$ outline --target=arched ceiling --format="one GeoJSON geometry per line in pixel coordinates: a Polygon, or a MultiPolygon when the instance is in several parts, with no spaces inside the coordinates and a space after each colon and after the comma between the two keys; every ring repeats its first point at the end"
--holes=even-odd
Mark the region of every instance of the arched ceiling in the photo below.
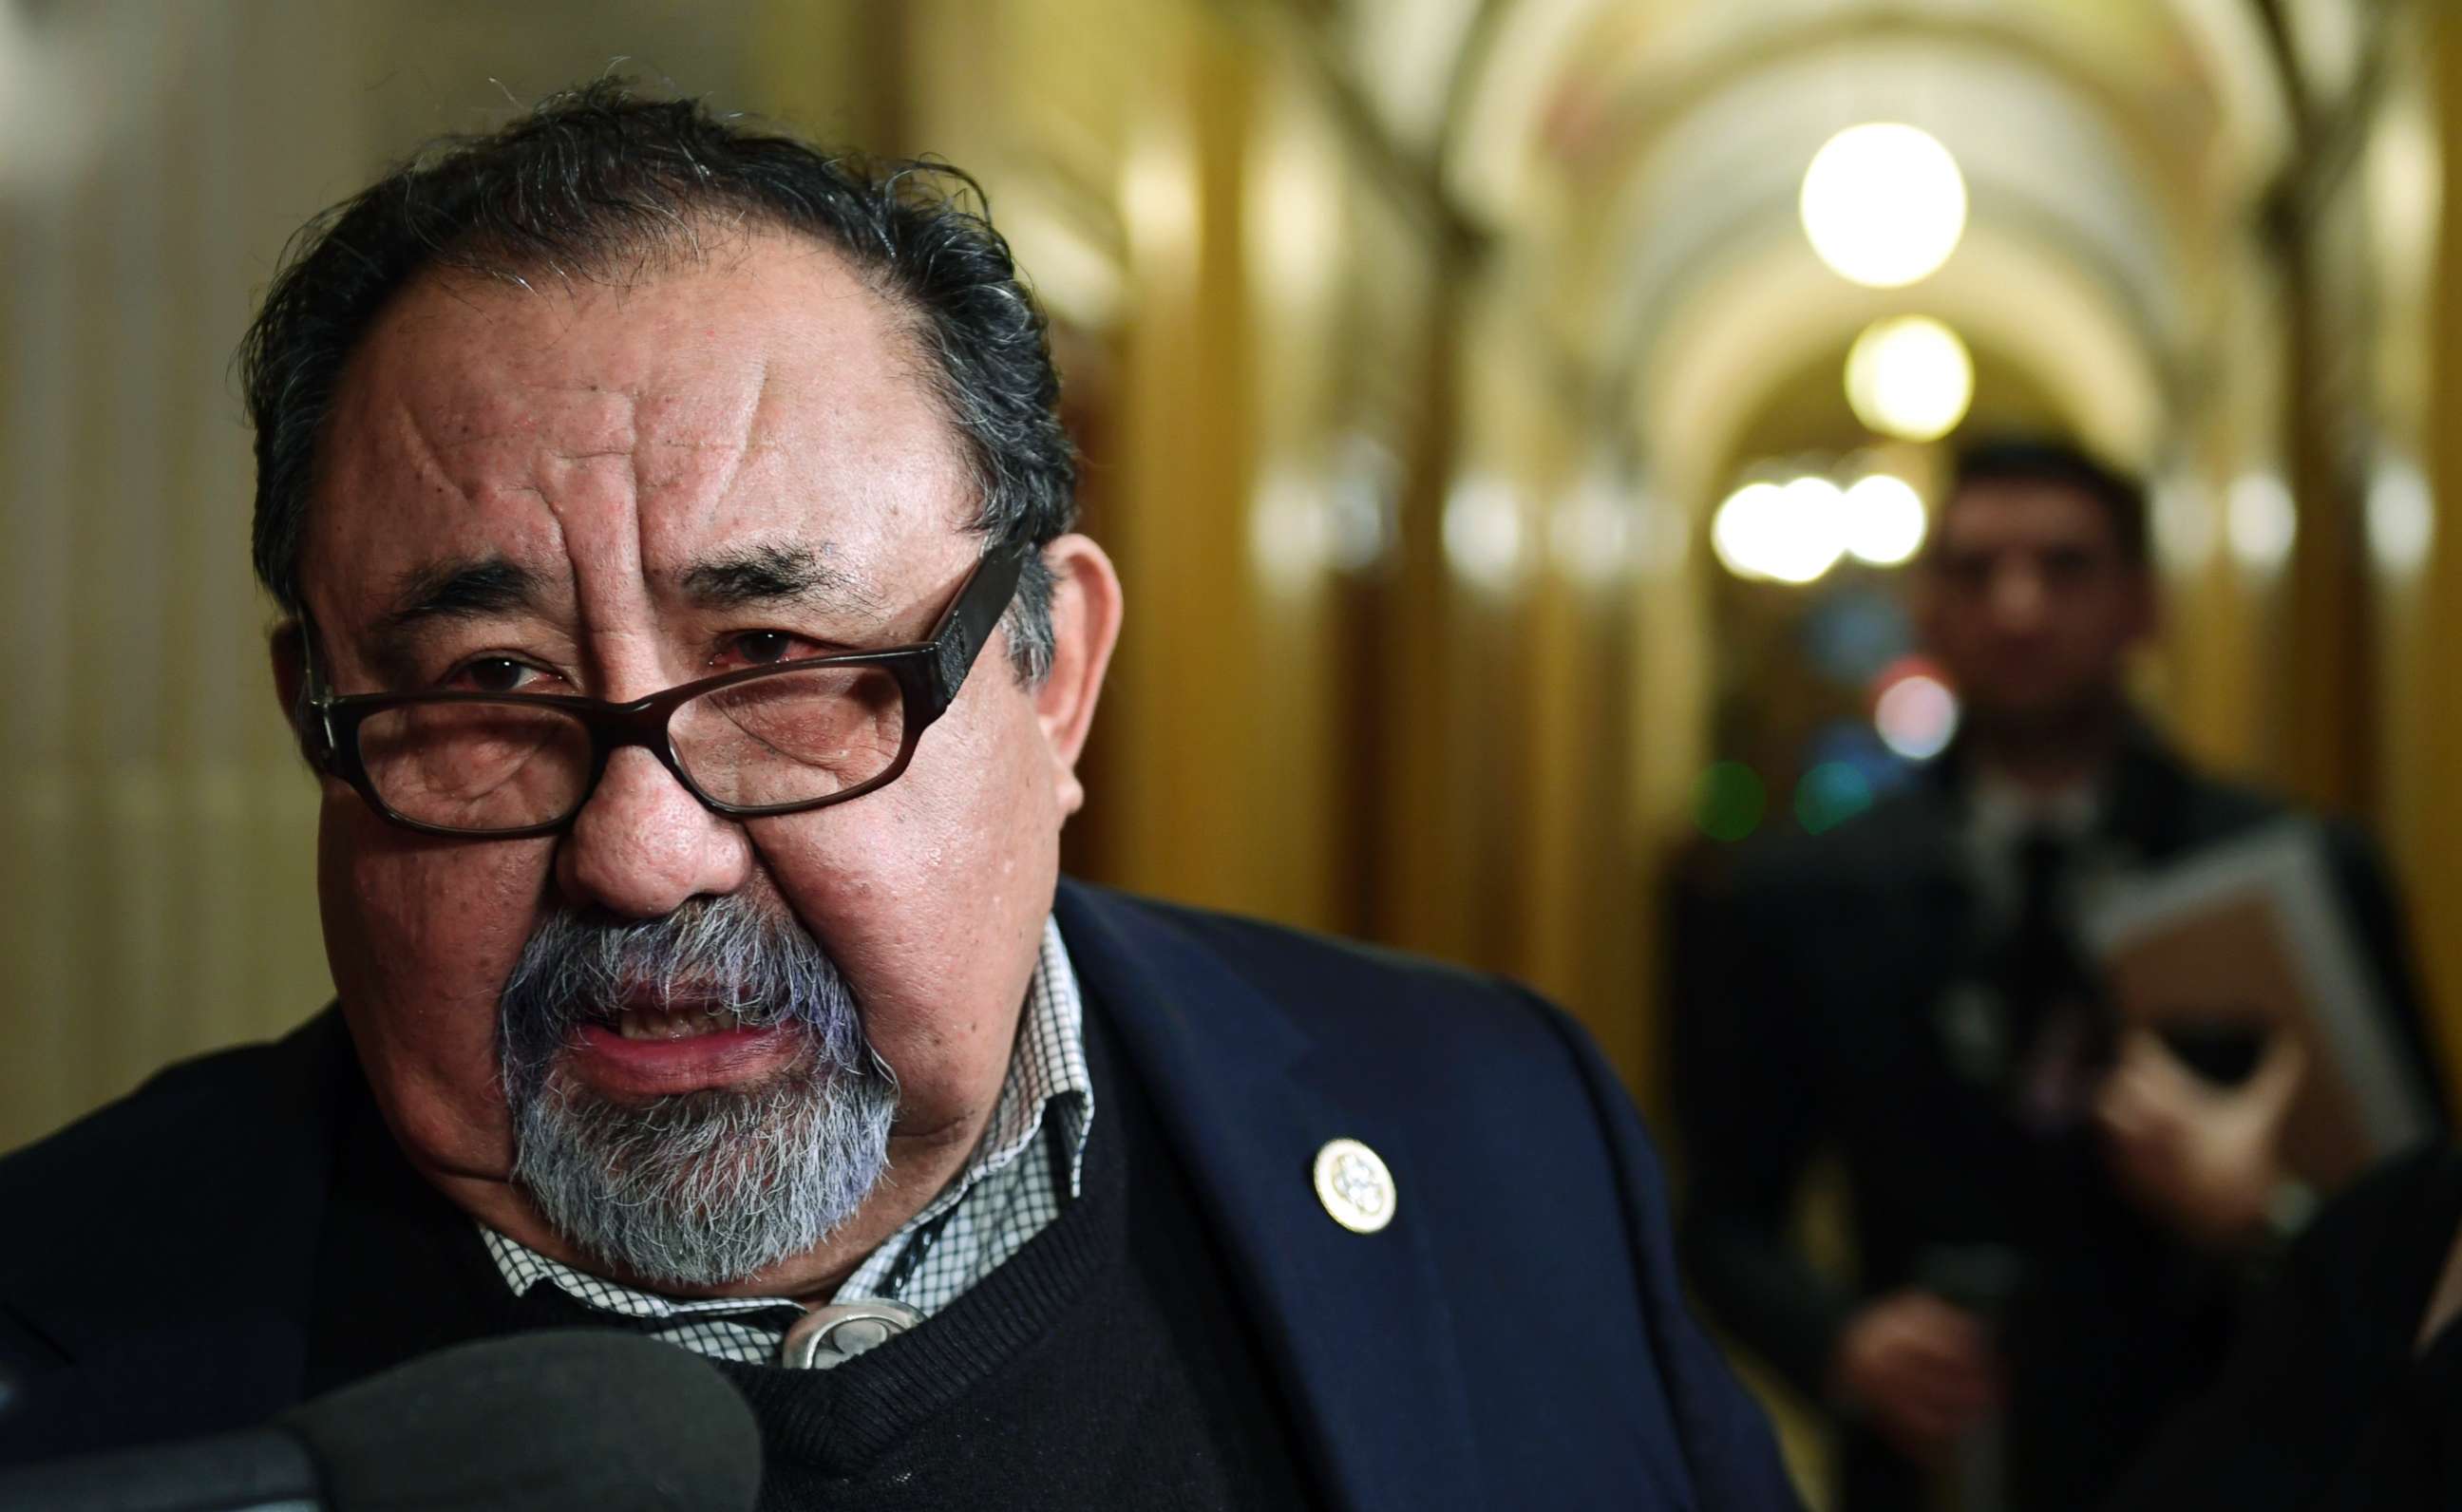
{"type": "MultiPolygon", "coordinates": [[[[1434,160],[1452,201],[1492,238],[1494,270],[1524,287],[1552,345],[1594,386],[1598,418],[1678,474],[1709,468],[1710,437],[1739,435],[1781,375],[1841,340],[1841,324],[1892,308],[1923,308],[1967,326],[2070,410],[2070,422],[2109,447],[2145,459],[2214,338],[2216,270],[2239,253],[2231,236],[2289,153],[2294,111],[2257,0],[1350,0],[1350,61],[1373,100],[1416,98],[1408,122],[1387,113],[1398,140],[1434,160]],[[1970,236],[1946,270],[1904,295],[1872,296],[1826,274],[1803,248],[1794,210],[1803,166],[1834,131],[1865,119],[1907,119],[1939,136],[1958,157],[1972,190],[1970,236]],[[1438,20],[1411,51],[1371,46],[1407,8],[1438,20]],[[1424,75],[1449,54],[1442,111],[1424,75]],[[1418,73],[1415,96],[1394,80],[1418,73]]],[[[2293,11],[2329,11],[2352,0],[2290,0],[2293,11]]]]}
{"type": "Polygon", "coordinates": [[[1799,237],[1769,235],[1725,258],[1698,287],[1698,297],[1674,312],[1636,376],[1637,401],[1628,430],[1650,464],[1654,486],[1667,498],[1704,503],[1731,481],[1719,472],[1762,405],[1808,357],[1843,354],[1854,335],[1868,322],[1894,313],[1920,313],[1942,318],[2024,374],[2086,443],[2116,459],[2142,464],[2158,455],[2164,380],[2139,333],[2118,318],[2104,291],[2081,276],[2077,264],[2022,240],[1978,227],[1975,256],[1958,258],[1917,292],[1843,291],[1799,237]]]}
{"type": "Polygon", "coordinates": [[[1773,59],[1879,32],[1962,38],[2023,56],[2095,88],[2116,114],[2143,117],[2147,145],[2165,157],[2211,150],[2221,176],[2246,185],[2271,173],[2289,144],[2289,113],[2254,0],[1487,0],[1461,37],[1451,74],[1453,107],[1443,146],[1447,183],[1470,212],[1507,225],[1535,178],[1531,170],[1623,116],[1638,135],[1719,81],[1773,59]]]}
{"type": "Polygon", "coordinates": [[[1583,309],[1565,330],[1595,332],[1617,348],[1647,343],[1689,290],[1714,271],[1724,251],[1771,227],[1792,231],[1803,168],[1832,133],[1865,119],[1895,119],[1921,126],[1954,146],[1970,188],[1972,225],[2051,245],[2090,270],[2151,339],[2167,343],[2194,223],[2181,225],[2106,117],[2065,79],[2007,53],[1964,41],[1884,35],[1843,41],[1817,52],[1793,52],[1735,77],[1671,120],[1564,220],[1555,287],[1583,309]]]}

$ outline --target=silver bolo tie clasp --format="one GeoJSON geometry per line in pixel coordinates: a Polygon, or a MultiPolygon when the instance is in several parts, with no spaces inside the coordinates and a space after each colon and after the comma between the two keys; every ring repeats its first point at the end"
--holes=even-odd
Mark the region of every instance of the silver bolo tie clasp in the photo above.
{"type": "Polygon", "coordinates": [[[852,1303],[834,1304],[811,1309],[790,1327],[780,1344],[779,1364],[797,1369],[831,1369],[922,1323],[924,1314],[907,1304],[888,1299],[867,1299],[852,1303]]]}

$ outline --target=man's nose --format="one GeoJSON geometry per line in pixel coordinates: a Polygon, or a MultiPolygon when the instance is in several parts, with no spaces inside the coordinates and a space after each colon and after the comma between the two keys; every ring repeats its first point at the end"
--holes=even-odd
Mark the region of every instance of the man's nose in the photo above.
{"type": "Polygon", "coordinates": [[[745,882],[751,866],[751,842],[740,826],[707,810],[647,750],[630,746],[614,752],[597,787],[558,847],[557,873],[560,885],[574,906],[595,905],[625,918],[663,917],[696,896],[731,894],[745,882]]]}
{"type": "Polygon", "coordinates": [[[2009,566],[1997,572],[1993,580],[1990,606],[1996,627],[2005,632],[2021,633],[2038,628],[2049,607],[2041,573],[2024,566],[2009,566]]]}

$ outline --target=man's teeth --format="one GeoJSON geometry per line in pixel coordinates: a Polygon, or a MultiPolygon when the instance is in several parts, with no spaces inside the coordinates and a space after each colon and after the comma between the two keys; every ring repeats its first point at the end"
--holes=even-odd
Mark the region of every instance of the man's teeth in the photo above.
{"type": "Polygon", "coordinates": [[[629,1040],[679,1040],[736,1027],[739,1023],[733,1014],[721,1007],[669,1011],[648,1006],[627,1006],[616,1019],[617,1033],[629,1040]]]}

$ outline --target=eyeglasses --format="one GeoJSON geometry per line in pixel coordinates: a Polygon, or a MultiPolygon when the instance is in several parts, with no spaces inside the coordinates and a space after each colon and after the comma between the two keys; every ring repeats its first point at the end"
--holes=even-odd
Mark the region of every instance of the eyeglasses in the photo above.
{"type": "Polygon", "coordinates": [[[952,704],[983,645],[1014,595],[1031,544],[1000,550],[977,563],[925,642],[758,667],[695,680],[625,704],[574,696],[472,693],[332,695],[309,659],[304,733],[313,765],[354,787],[379,814],[407,829],[432,834],[507,838],[560,832],[581,811],[616,748],[635,745],[650,750],[688,792],[715,812],[742,819],[800,812],[856,798],[893,781],[908,767],[920,734],[952,704]]]}

